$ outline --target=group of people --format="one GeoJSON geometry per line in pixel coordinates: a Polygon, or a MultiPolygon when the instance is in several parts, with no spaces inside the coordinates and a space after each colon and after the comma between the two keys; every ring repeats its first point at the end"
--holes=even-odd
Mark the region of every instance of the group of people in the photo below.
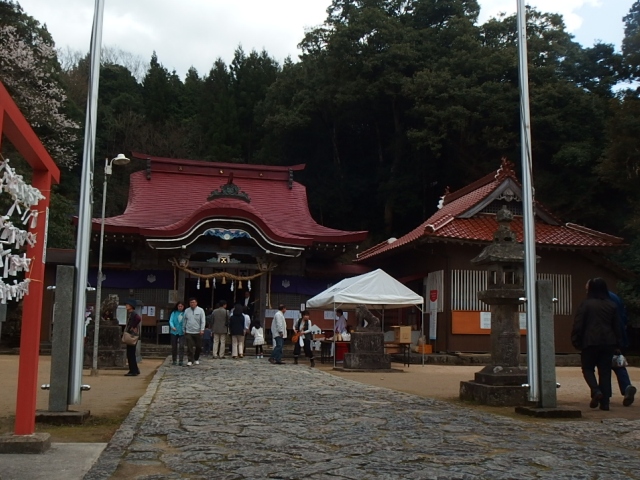
{"type": "MultiPolygon", "coordinates": [[[[315,367],[315,361],[313,351],[311,347],[313,338],[312,324],[310,320],[310,314],[306,309],[300,313],[301,317],[293,322],[293,330],[294,350],[293,354],[294,358],[294,364],[298,364],[301,350],[304,350],[305,355],[308,359],[311,367],[315,367]]],[[[284,304],[280,304],[277,311],[274,316],[271,327],[271,331],[274,345],[274,347],[268,361],[273,364],[283,364],[282,358],[284,341],[287,337],[287,327],[285,317],[286,307],[284,304]]]]}
{"type": "MultiPolygon", "coordinates": [[[[231,338],[231,357],[236,360],[244,357],[245,336],[249,333],[253,338],[256,359],[264,358],[263,346],[266,344],[264,330],[259,320],[251,320],[246,306],[237,303],[231,311],[227,310],[227,303],[223,300],[219,302],[216,308],[208,317],[202,308],[198,306],[196,298],[190,298],[188,308],[182,301],[176,304],[171,314],[169,322],[172,348],[172,364],[180,366],[199,365],[201,354],[205,355],[209,354],[215,359],[224,359],[227,351],[226,339],[229,334],[231,338]],[[184,361],[185,348],[187,358],[186,365],[184,361]]],[[[313,334],[309,311],[303,311],[300,318],[293,322],[293,334],[295,339],[294,352],[294,362],[296,365],[303,350],[312,368],[316,365],[312,348],[313,334]]],[[[273,364],[283,364],[282,358],[284,341],[287,337],[287,325],[284,315],[286,311],[285,305],[280,304],[273,320],[271,330],[274,346],[268,361],[273,364]]]]}
{"type": "Polygon", "coordinates": [[[197,298],[190,298],[188,307],[182,302],[176,303],[169,320],[172,350],[172,364],[182,366],[199,365],[201,354],[210,355],[217,359],[224,359],[227,351],[226,339],[227,335],[231,335],[231,355],[233,359],[244,358],[244,346],[246,334],[250,332],[254,337],[253,343],[256,348],[256,354],[260,359],[264,342],[263,329],[258,321],[252,323],[249,313],[250,309],[245,301],[244,307],[241,303],[236,304],[232,311],[227,310],[227,302],[223,300],[218,303],[217,307],[207,316],[204,310],[198,306],[197,298]],[[187,361],[184,365],[185,342],[187,361]]]}
{"type": "Polygon", "coordinates": [[[592,278],[586,284],[587,297],[580,305],[575,316],[571,337],[572,345],[581,352],[581,365],[584,378],[590,389],[591,396],[590,407],[606,411],[610,410],[610,399],[612,395],[611,376],[615,373],[620,391],[623,396],[623,406],[629,406],[633,403],[637,389],[631,383],[624,361],[615,361],[623,356],[620,349],[628,346],[626,331],[627,317],[625,308],[619,297],[608,290],[606,282],[601,278],[592,278]],[[598,372],[598,380],[595,374],[596,367],[598,372]]]}

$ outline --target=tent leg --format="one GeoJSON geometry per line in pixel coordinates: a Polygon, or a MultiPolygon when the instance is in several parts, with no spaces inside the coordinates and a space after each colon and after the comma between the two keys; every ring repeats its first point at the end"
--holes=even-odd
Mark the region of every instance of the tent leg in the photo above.
{"type": "Polygon", "coordinates": [[[333,333],[333,362],[334,370],[336,367],[336,318],[336,314],[335,301],[333,304],[333,314],[334,318],[333,333]]]}

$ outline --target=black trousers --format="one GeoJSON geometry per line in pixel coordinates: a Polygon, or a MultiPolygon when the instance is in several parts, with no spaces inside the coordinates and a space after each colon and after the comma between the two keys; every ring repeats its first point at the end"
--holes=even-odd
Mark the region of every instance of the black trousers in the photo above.
{"type": "Polygon", "coordinates": [[[184,355],[184,344],[185,342],[184,335],[177,335],[171,334],[172,358],[172,362],[176,362],[179,354],[179,361],[182,362],[184,355]]]}
{"type": "MultiPolygon", "coordinates": [[[[305,356],[310,359],[314,358],[313,353],[311,349],[311,341],[305,338],[304,341],[304,348],[305,356]]],[[[294,347],[294,351],[293,353],[294,357],[298,357],[300,355],[301,349],[299,342],[296,342],[294,347]]]]}
{"type": "Polygon", "coordinates": [[[137,364],[136,353],[136,345],[127,345],[126,350],[127,360],[129,368],[129,373],[134,374],[141,374],[137,364]]]}
{"type": "Polygon", "coordinates": [[[612,344],[602,346],[591,346],[582,350],[581,355],[581,361],[583,376],[590,389],[592,395],[595,390],[599,389],[602,393],[604,397],[602,403],[606,404],[609,403],[609,399],[612,395],[611,379],[612,367],[612,359],[615,348],[612,344]],[[598,378],[596,381],[595,371],[596,367],[598,371],[598,378]]]}
{"type": "Polygon", "coordinates": [[[200,356],[202,343],[202,335],[198,334],[191,334],[187,333],[185,334],[187,349],[187,353],[188,361],[191,362],[198,361],[200,356]]]}

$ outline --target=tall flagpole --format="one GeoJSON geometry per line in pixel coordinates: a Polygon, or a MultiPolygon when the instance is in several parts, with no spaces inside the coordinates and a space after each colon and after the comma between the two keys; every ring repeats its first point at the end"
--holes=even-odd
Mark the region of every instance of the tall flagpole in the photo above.
{"type": "Polygon", "coordinates": [[[525,262],[525,276],[526,314],[529,400],[536,403],[539,399],[538,350],[538,339],[536,309],[537,304],[536,291],[536,263],[535,240],[535,228],[533,200],[531,134],[529,99],[526,21],[526,10],[524,0],[518,0],[517,9],[517,30],[519,62],[520,110],[521,140],[522,181],[523,191],[523,214],[525,262]]]}
{"type": "Polygon", "coordinates": [[[90,77],[86,111],[80,201],[79,209],[75,267],[76,267],[74,310],[74,325],[72,335],[72,344],[68,399],[70,404],[79,404],[81,400],[81,388],[84,346],[85,314],[90,239],[92,227],[92,192],[98,94],[104,5],[104,0],[95,0],[95,5],[90,52],[90,77]]]}

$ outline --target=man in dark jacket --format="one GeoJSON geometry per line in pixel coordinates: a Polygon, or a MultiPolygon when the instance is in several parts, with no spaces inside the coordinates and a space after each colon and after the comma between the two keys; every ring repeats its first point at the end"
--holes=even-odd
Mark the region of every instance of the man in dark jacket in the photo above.
{"type": "Polygon", "coordinates": [[[616,306],[609,298],[609,292],[605,281],[600,278],[593,278],[587,284],[587,297],[578,308],[574,321],[571,338],[573,346],[581,351],[581,360],[583,375],[591,391],[591,397],[590,408],[596,408],[599,404],[601,410],[609,410],[609,403],[612,391],[611,386],[611,367],[614,350],[620,346],[622,337],[616,306]],[[595,376],[596,367],[598,371],[598,380],[595,376]]]}

